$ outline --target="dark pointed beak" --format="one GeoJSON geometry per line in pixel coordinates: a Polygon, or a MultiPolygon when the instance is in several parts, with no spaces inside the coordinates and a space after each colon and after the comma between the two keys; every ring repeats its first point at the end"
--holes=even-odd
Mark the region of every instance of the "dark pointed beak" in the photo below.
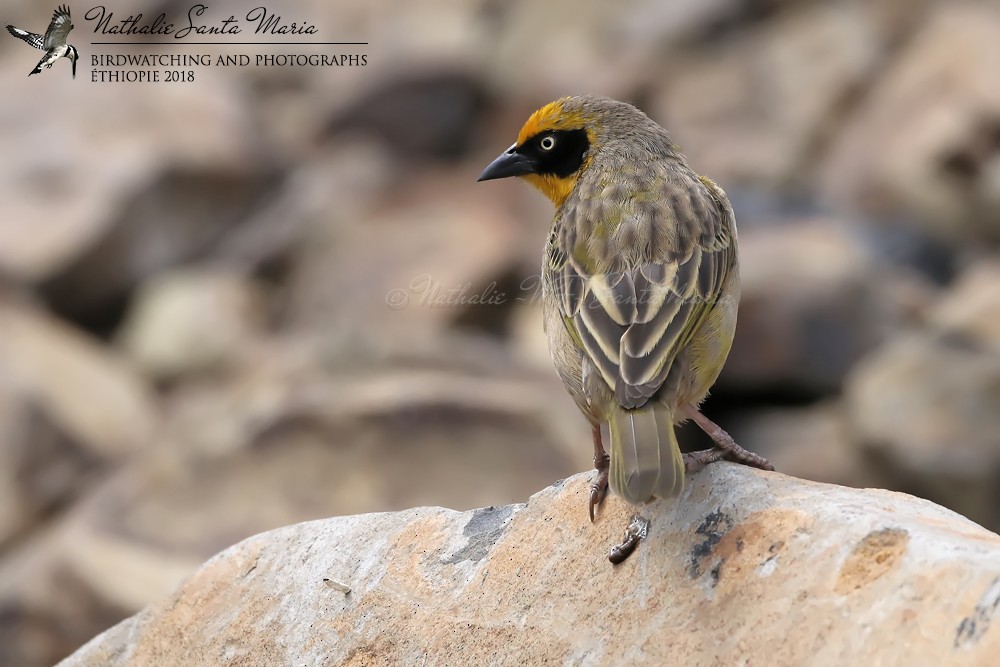
{"type": "Polygon", "coordinates": [[[517,148],[515,144],[491,162],[478,178],[477,182],[536,173],[536,165],[534,160],[517,152],[517,148]]]}
{"type": "Polygon", "coordinates": [[[72,78],[75,79],[76,70],[77,64],[77,60],[78,59],[75,58],[71,59],[72,67],[72,78]]]}

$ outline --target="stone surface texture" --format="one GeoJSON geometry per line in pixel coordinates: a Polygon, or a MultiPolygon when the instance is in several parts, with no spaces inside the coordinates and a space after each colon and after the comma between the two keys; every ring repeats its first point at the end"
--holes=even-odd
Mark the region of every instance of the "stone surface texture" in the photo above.
{"type": "Polygon", "coordinates": [[[1000,650],[1000,537],[944,508],[904,494],[825,485],[721,463],[696,474],[679,501],[658,502],[645,509],[652,522],[649,537],[629,560],[616,568],[606,560],[607,547],[619,537],[632,509],[612,497],[592,526],[584,509],[590,475],[577,475],[533,495],[527,504],[460,512],[434,508],[342,517],[290,526],[250,538],[213,557],[170,596],[92,640],[60,667],[163,665],[417,665],[421,664],[700,665],[993,665],[1000,650]]]}

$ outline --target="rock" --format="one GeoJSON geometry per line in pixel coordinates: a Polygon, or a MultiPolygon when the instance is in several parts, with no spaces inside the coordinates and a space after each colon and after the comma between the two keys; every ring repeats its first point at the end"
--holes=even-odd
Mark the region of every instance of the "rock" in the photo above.
{"type": "Polygon", "coordinates": [[[991,260],[978,263],[969,268],[959,279],[957,283],[935,306],[930,312],[928,318],[931,325],[935,330],[963,336],[1000,353],[1000,260],[991,260]]]}
{"type": "MultiPolygon", "coordinates": [[[[186,472],[177,479],[178,499],[149,500],[173,508],[183,497],[212,495],[213,519],[205,518],[206,536],[218,534],[223,524],[241,536],[262,530],[259,507],[247,506],[244,495],[252,489],[256,497],[274,496],[267,504],[272,515],[285,507],[282,524],[318,515],[399,509],[436,500],[460,507],[506,502],[525,497],[531,490],[587,464],[592,452],[584,418],[569,412],[570,405],[541,411],[557,380],[480,378],[462,373],[413,369],[404,371],[360,374],[345,373],[339,382],[303,379],[296,385],[263,375],[245,377],[232,386],[191,388],[175,398],[169,415],[175,426],[172,436],[191,452],[178,464],[186,472]]],[[[181,524],[188,514],[181,512],[177,519],[181,524]]],[[[140,504],[140,498],[121,503],[140,504]]]]}
{"type": "Polygon", "coordinates": [[[0,554],[82,493],[108,470],[110,461],[101,458],[73,438],[67,435],[42,407],[8,387],[0,379],[0,554]]]}
{"type": "MultiPolygon", "coordinates": [[[[474,175],[460,173],[426,178],[414,175],[382,204],[363,210],[357,218],[342,218],[334,212],[326,226],[316,226],[308,235],[313,242],[304,247],[291,280],[287,319],[289,327],[323,328],[344,339],[397,341],[394,346],[413,346],[418,338],[436,338],[470,305],[486,308],[504,307],[523,295],[499,293],[490,283],[513,267],[528,265],[536,273],[546,227],[539,222],[552,214],[550,209],[539,218],[520,218],[505,211],[501,205],[508,197],[504,188],[474,188],[474,175]]],[[[534,194],[522,189],[521,196],[534,194]]]]}
{"type": "Polygon", "coordinates": [[[68,86],[68,72],[52,70],[51,76],[25,77],[24,63],[5,58],[3,72],[11,102],[0,109],[0,138],[9,154],[19,156],[0,169],[0,196],[6,203],[0,227],[0,272],[32,285],[53,279],[71,262],[86,262],[81,256],[103,246],[119,265],[89,264],[95,275],[83,277],[106,284],[122,271],[129,275],[159,262],[178,247],[170,241],[185,235],[209,236],[228,220],[226,207],[238,206],[241,186],[258,187],[246,165],[260,164],[260,155],[241,102],[225,79],[208,69],[198,72],[203,81],[197,86],[154,86],[143,95],[120,95],[121,88],[95,85],[68,86]],[[73,109],[73,122],[66,123],[66,109],[73,109]],[[108,248],[112,236],[120,245],[108,248]],[[178,197],[178,188],[184,188],[186,197],[178,197]]]}
{"type": "Polygon", "coordinates": [[[952,507],[989,527],[1000,528],[1000,512],[995,501],[996,481],[1000,472],[1000,449],[997,435],[1000,431],[1000,356],[993,350],[963,336],[923,332],[898,337],[861,362],[852,373],[845,390],[850,417],[858,436],[893,477],[893,487],[908,490],[952,507]]]}
{"type": "Polygon", "coordinates": [[[143,95],[119,95],[122,84],[68,86],[69,73],[53,69],[50,76],[26,77],[21,63],[13,73],[11,59],[5,59],[3,71],[12,103],[0,109],[0,141],[17,160],[5,162],[0,171],[0,197],[7,203],[0,224],[0,275],[37,289],[55,311],[92,331],[104,334],[115,328],[134,284],[155,272],[204,255],[265,198],[275,185],[274,166],[261,146],[248,115],[248,108],[224,71],[199,67],[197,85],[153,86],[143,95]],[[66,109],[73,109],[72,122],[66,123],[66,109]]]}
{"type": "Polygon", "coordinates": [[[129,459],[155,447],[160,420],[149,389],[127,363],[86,336],[19,299],[0,292],[0,506],[0,543],[3,557],[0,566],[0,664],[30,666],[52,664],[74,649],[84,638],[136,609],[93,594],[95,563],[100,563],[122,586],[136,586],[135,569],[121,567],[125,558],[104,559],[110,551],[94,549],[95,542],[53,531],[53,524],[93,487],[129,459]],[[51,566],[66,561],[91,564],[89,569],[51,566]]]}
{"type": "MultiPolygon", "coordinates": [[[[34,541],[16,545],[0,564],[0,665],[51,665],[98,632],[164,596],[209,555],[250,535],[291,523],[339,514],[392,510],[434,501],[461,507],[517,501],[575,469],[587,467],[591,454],[588,429],[568,397],[554,393],[555,373],[538,382],[508,368],[482,377],[470,372],[406,368],[382,372],[340,371],[323,376],[315,356],[302,354],[300,345],[260,347],[251,368],[177,382],[164,402],[164,427],[152,449],[88,493],[34,541]]],[[[9,470],[0,467],[0,500],[4,499],[5,475],[24,474],[26,486],[42,475],[23,466],[9,470]]],[[[45,471],[54,476],[68,461],[47,462],[45,471]]],[[[0,441],[0,464],[8,463],[0,441]]]]}
{"type": "Polygon", "coordinates": [[[276,178],[259,170],[260,163],[250,162],[245,170],[205,168],[200,166],[164,169],[143,188],[118,201],[121,206],[98,238],[41,284],[39,291],[53,307],[64,316],[102,333],[115,326],[119,315],[132,291],[143,279],[181,263],[198,260],[216,248],[256,208],[260,207],[275,187],[276,178]]]}
{"type": "Polygon", "coordinates": [[[673,72],[647,111],[670,131],[696,170],[728,185],[743,183],[774,187],[796,183],[804,176],[818,144],[847,97],[861,84],[881,54],[880,33],[871,7],[861,3],[814,3],[783,14],[711,47],[674,56],[673,72]]]}
{"type": "Polygon", "coordinates": [[[203,267],[162,273],[140,286],[121,334],[121,342],[127,354],[139,368],[152,378],[169,379],[180,375],[229,369],[246,355],[264,326],[264,290],[241,271],[223,267],[203,267]]]}
{"type": "Polygon", "coordinates": [[[62,667],[237,663],[251,665],[292,664],[737,664],[752,657],[770,664],[992,664],[1000,648],[1000,590],[1000,537],[933,503],[896,493],[829,486],[719,463],[694,476],[680,501],[657,502],[645,510],[652,520],[649,537],[626,563],[615,568],[607,562],[607,547],[618,539],[632,509],[613,497],[592,525],[585,510],[591,475],[581,474],[538,493],[527,504],[462,512],[427,507],[394,514],[348,516],[291,526],[251,538],[212,558],[169,597],[100,635],[62,663],[62,667]]]}
{"type": "MultiPolygon", "coordinates": [[[[5,620],[0,626],[0,664],[32,666],[52,665],[73,651],[88,637],[132,613],[148,600],[167,594],[199,562],[197,558],[187,559],[183,550],[172,551],[155,542],[145,542],[129,534],[128,527],[119,524],[119,517],[106,512],[107,506],[92,496],[64,516],[55,520],[6,553],[0,563],[0,616],[5,620]]],[[[156,484],[155,475],[133,481],[156,484]]]]}
{"type": "Polygon", "coordinates": [[[90,456],[119,461],[148,446],[158,427],[158,416],[149,389],[128,364],[81,333],[25,303],[0,292],[0,374],[15,392],[37,404],[62,431],[87,450],[90,456]]]}
{"type": "Polygon", "coordinates": [[[329,13],[329,23],[335,25],[353,18],[358,21],[357,28],[372,45],[383,43],[386,47],[377,57],[379,63],[386,65],[390,71],[405,68],[416,63],[461,63],[465,65],[481,65],[489,51],[489,45],[496,37],[488,20],[488,10],[480,4],[473,3],[457,6],[448,0],[425,0],[419,4],[403,5],[384,0],[369,3],[360,3],[351,7],[332,7],[325,3],[314,3],[329,13]]]}
{"type": "Polygon", "coordinates": [[[593,3],[575,3],[570,0],[558,0],[542,3],[521,1],[496,4],[492,39],[485,43],[490,44],[489,74],[494,86],[501,91],[515,91],[518,97],[527,101],[521,116],[521,123],[530,111],[559,96],[599,91],[612,97],[627,97],[642,77],[642,70],[629,63],[634,44],[624,40],[623,13],[616,6],[593,3]]]}
{"type": "Polygon", "coordinates": [[[719,389],[746,392],[780,391],[819,396],[837,392],[851,366],[909,317],[910,304],[903,302],[894,286],[903,280],[889,263],[879,261],[861,229],[829,219],[815,218],[747,230],[740,235],[742,290],[737,330],[733,348],[719,381],[719,389]]]}
{"type": "Polygon", "coordinates": [[[738,21],[746,11],[747,0],[677,0],[668,4],[652,1],[632,3],[628,12],[622,12],[623,34],[632,43],[637,42],[644,47],[652,50],[665,44],[689,43],[698,37],[711,34],[718,26],[738,21]]]}
{"type": "Polygon", "coordinates": [[[991,3],[940,3],[922,29],[916,32],[861,105],[835,142],[822,170],[821,188],[832,203],[879,212],[908,212],[944,239],[985,237],[1000,238],[995,213],[1000,202],[1000,87],[996,83],[996,73],[1000,67],[1000,10],[991,3]]]}
{"type": "Polygon", "coordinates": [[[413,168],[428,162],[454,162],[466,155],[475,137],[485,109],[489,103],[489,96],[479,78],[463,71],[439,68],[398,74],[382,81],[332,116],[324,133],[331,144],[340,145],[345,135],[366,135],[378,140],[393,159],[413,168]]]}
{"type": "Polygon", "coordinates": [[[31,535],[43,522],[81,496],[102,477],[140,451],[149,449],[158,424],[158,415],[147,387],[127,364],[91,340],[12,295],[0,292],[0,553],[31,535]]]}

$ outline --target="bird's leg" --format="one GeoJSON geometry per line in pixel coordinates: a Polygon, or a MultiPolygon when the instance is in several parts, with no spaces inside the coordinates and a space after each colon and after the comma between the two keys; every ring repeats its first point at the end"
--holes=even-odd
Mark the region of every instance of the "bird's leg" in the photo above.
{"type": "Polygon", "coordinates": [[[649,520],[637,513],[631,517],[630,522],[626,529],[623,539],[621,543],[612,547],[609,553],[609,559],[612,564],[617,565],[625,561],[636,549],[640,541],[647,536],[649,524],[649,520]]]}
{"type": "Polygon", "coordinates": [[[610,457],[604,450],[600,424],[592,425],[592,432],[594,448],[594,463],[597,475],[590,488],[589,507],[589,515],[592,523],[595,518],[595,508],[603,502],[608,490],[609,467],[610,457]]]}
{"type": "Polygon", "coordinates": [[[711,437],[718,449],[724,450],[724,455],[733,460],[740,463],[765,470],[773,471],[774,467],[768,460],[757,454],[742,448],[726,431],[706,417],[695,407],[689,405],[684,408],[685,414],[693,419],[704,432],[711,437]]]}

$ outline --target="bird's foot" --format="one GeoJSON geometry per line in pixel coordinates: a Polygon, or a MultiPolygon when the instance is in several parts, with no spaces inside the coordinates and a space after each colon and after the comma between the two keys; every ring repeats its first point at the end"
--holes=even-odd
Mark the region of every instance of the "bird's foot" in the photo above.
{"type": "Polygon", "coordinates": [[[591,522],[595,520],[596,509],[604,500],[608,492],[610,456],[603,449],[600,426],[595,424],[592,431],[594,442],[594,465],[597,472],[597,476],[590,486],[590,491],[588,508],[591,522]]]}
{"type": "Polygon", "coordinates": [[[774,467],[767,459],[740,446],[726,431],[703,415],[698,409],[688,405],[685,411],[714,442],[716,447],[724,451],[724,456],[730,460],[764,470],[773,471],[774,467]]]}
{"type": "Polygon", "coordinates": [[[609,553],[609,559],[612,564],[617,565],[625,561],[636,549],[640,541],[648,535],[649,520],[636,513],[631,518],[621,543],[612,547],[609,553]]]}
{"type": "Polygon", "coordinates": [[[726,457],[727,451],[718,447],[714,447],[707,449],[683,454],[684,469],[686,473],[691,473],[699,471],[709,464],[726,457]]]}

